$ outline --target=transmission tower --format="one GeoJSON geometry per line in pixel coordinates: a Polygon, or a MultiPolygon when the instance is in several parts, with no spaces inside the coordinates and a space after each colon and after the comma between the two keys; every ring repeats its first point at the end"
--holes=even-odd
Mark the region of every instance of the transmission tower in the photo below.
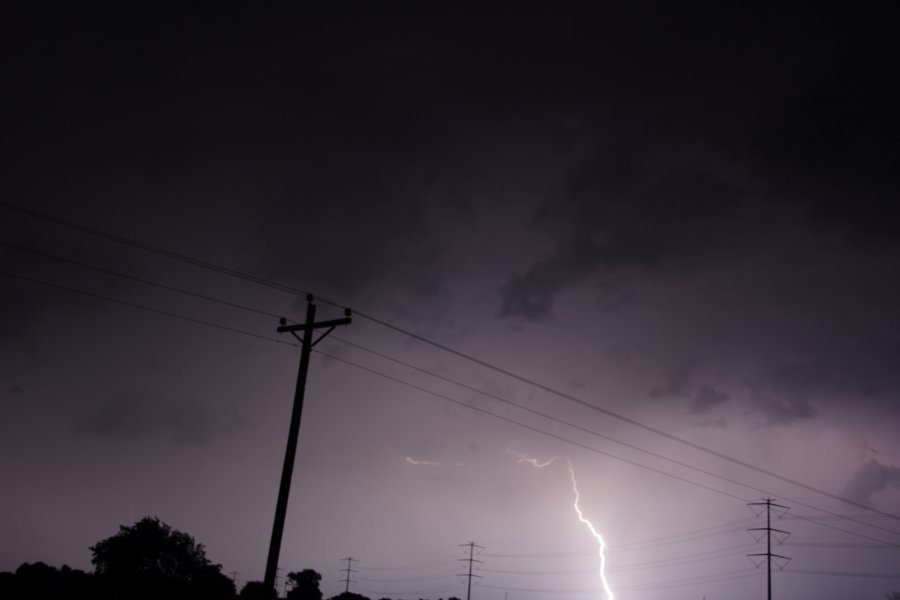
{"type": "MultiPolygon", "coordinates": [[[[765,498],[763,502],[749,503],[747,504],[758,517],[762,512],[757,513],[752,507],[765,507],[766,519],[766,527],[762,528],[751,528],[746,531],[750,532],[759,531],[765,532],[767,548],[765,553],[754,553],[746,555],[758,568],[761,563],[756,563],[752,557],[764,557],[767,564],[767,599],[772,600],[772,566],[773,558],[785,561],[779,568],[783,568],[791,559],[788,557],[775,554],[772,553],[772,540],[773,534],[784,536],[779,539],[776,536],[776,540],[780,545],[791,533],[778,529],[771,528],[771,517],[773,509],[781,512],[776,515],[779,520],[790,508],[774,503],[773,499],[769,498],[765,498]]],[[[761,537],[756,539],[760,541],[761,537]]]]}
{"type": "Polygon", "coordinates": [[[351,579],[351,573],[355,573],[359,571],[352,568],[352,563],[359,561],[351,557],[347,557],[340,560],[346,561],[347,566],[340,571],[346,574],[343,580],[345,584],[345,592],[349,592],[349,588],[351,583],[357,583],[351,579]]]}
{"type": "Polygon", "coordinates": [[[460,546],[463,548],[468,548],[469,552],[468,558],[460,559],[460,562],[467,563],[467,573],[460,575],[467,578],[467,593],[466,600],[470,600],[471,594],[472,578],[481,579],[481,576],[473,574],[473,571],[476,564],[480,566],[484,562],[474,559],[475,548],[482,550],[485,548],[473,542],[469,542],[460,546]]]}

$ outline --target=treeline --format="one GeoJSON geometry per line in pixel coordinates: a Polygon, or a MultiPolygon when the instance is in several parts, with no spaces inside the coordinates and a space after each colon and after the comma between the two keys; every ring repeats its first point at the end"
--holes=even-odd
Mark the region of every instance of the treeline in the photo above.
{"type": "MultiPolygon", "coordinates": [[[[91,546],[93,573],[64,566],[57,568],[41,562],[23,564],[13,572],[0,572],[0,598],[7,600],[234,600],[273,600],[276,596],[259,581],[248,582],[238,591],[233,581],[223,574],[221,565],[211,563],[206,556],[204,547],[187,534],[175,530],[155,518],[147,517],[129,527],[121,526],[118,533],[91,546]]],[[[287,573],[290,589],[285,597],[289,600],[324,600],[319,585],[322,576],[314,570],[287,573]]],[[[371,600],[360,594],[345,592],[328,600],[371,600]]]]}

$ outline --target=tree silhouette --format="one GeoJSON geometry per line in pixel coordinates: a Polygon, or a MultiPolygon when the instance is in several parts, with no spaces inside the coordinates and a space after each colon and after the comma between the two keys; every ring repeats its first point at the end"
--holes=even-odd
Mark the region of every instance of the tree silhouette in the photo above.
{"type": "Polygon", "coordinates": [[[263,581],[249,581],[242,588],[238,597],[242,600],[275,600],[276,596],[274,591],[266,587],[263,581]]]}
{"type": "Polygon", "coordinates": [[[215,600],[235,597],[234,583],[221,573],[221,566],[212,564],[206,557],[203,545],[198,543],[189,535],[173,529],[156,518],[146,517],[130,527],[122,526],[117,534],[105,539],[90,547],[96,574],[103,580],[105,591],[114,596],[125,594],[133,598],[163,597],[176,599],[189,598],[200,600],[215,600]]]}
{"type": "Polygon", "coordinates": [[[330,598],[329,600],[370,600],[369,598],[363,595],[353,592],[343,592],[339,594],[330,598]]]}
{"type": "Polygon", "coordinates": [[[24,563],[13,573],[0,573],[0,598],[8,598],[18,600],[73,600],[95,596],[94,581],[91,575],[80,570],[74,570],[64,564],[60,570],[41,562],[34,563],[24,563]]]}
{"type": "Polygon", "coordinates": [[[310,569],[305,569],[300,572],[291,572],[287,574],[288,580],[292,583],[292,587],[286,596],[288,600],[322,600],[323,596],[319,586],[322,576],[314,570],[310,569]]]}

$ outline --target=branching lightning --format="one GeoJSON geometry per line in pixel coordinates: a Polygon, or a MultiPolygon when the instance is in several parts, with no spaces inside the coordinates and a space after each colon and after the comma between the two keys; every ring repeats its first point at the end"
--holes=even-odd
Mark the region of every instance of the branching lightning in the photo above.
{"type": "Polygon", "coordinates": [[[538,468],[543,468],[550,465],[555,461],[556,457],[553,457],[548,460],[542,462],[535,458],[528,457],[514,449],[511,443],[506,449],[507,453],[515,455],[518,458],[517,463],[526,463],[538,468]]]}
{"type": "Polygon", "coordinates": [[[604,539],[589,520],[585,518],[579,506],[580,495],[577,486],[576,478],[573,466],[571,460],[567,459],[569,471],[571,479],[573,491],[575,495],[574,505],[573,505],[579,520],[586,525],[597,540],[599,544],[599,554],[600,562],[599,573],[607,600],[614,600],[614,596],[612,591],[606,578],[605,570],[606,562],[605,554],[606,546],[604,539]]]}

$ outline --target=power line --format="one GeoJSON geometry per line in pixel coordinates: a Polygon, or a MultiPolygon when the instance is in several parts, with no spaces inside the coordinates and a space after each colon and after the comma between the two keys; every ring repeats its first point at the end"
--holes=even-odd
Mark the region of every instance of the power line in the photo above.
{"type": "Polygon", "coordinates": [[[0,271],[0,275],[17,279],[93,298],[156,314],[239,334],[279,344],[297,347],[298,344],[240,329],[180,314],[98,294],[26,276],[5,271],[0,271]]]}
{"type": "MultiPolygon", "coordinates": [[[[7,272],[0,272],[0,274],[37,284],[110,302],[141,310],[230,332],[237,333],[276,343],[285,344],[285,342],[276,338],[271,338],[247,331],[143,305],[113,298],[90,292],[44,281],[29,277],[7,272]]],[[[900,576],[893,574],[836,572],[828,571],[794,570],[787,571],[799,574],[877,578],[896,578],[900,576]]],[[[486,411],[480,411],[521,426],[534,430],[534,428],[514,421],[486,411]]],[[[813,519],[805,519],[818,525],[825,525],[813,519]]],[[[456,402],[475,410],[479,409],[460,402],[456,402]]],[[[395,378],[388,377],[406,385],[410,385],[395,378]]],[[[856,535],[860,535],[855,532],[845,530],[840,530],[856,535]]],[[[347,362],[337,357],[331,356],[331,358],[347,362]]],[[[841,518],[848,518],[843,515],[835,515],[841,518]]],[[[429,390],[421,389],[428,393],[434,393],[429,390]]],[[[573,441],[560,438],[571,443],[573,441]]],[[[803,518],[796,515],[794,518],[803,518]]],[[[879,539],[880,543],[887,544],[879,539]]],[[[456,400],[444,397],[452,401],[456,400]]]]}
{"type": "Polygon", "coordinates": [[[839,571],[816,570],[796,569],[786,569],[781,572],[795,574],[844,577],[865,578],[900,579],[900,572],[888,573],[866,573],[839,571]]]}
{"type": "Polygon", "coordinates": [[[378,567],[360,566],[359,569],[367,571],[385,571],[406,570],[410,570],[429,567],[444,564],[455,563],[457,560],[457,555],[451,556],[415,564],[390,567],[378,567]]]}
{"type": "Polygon", "coordinates": [[[896,550],[897,547],[886,546],[883,544],[869,544],[830,542],[786,542],[782,545],[788,547],[803,547],[829,549],[868,549],[891,550],[896,550]]]}
{"type": "MultiPolygon", "coordinates": [[[[601,454],[620,461],[743,501],[744,499],[724,491],[665,472],[574,441],[490,412],[388,375],[376,370],[367,368],[337,356],[315,350],[333,359],[458,404],[508,422],[601,454]]],[[[155,308],[17,274],[0,271],[0,275],[11,277],[61,290],[86,296],[169,317],[281,344],[285,344],[296,347],[297,345],[278,338],[273,338],[248,331],[195,318],[155,308]]],[[[768,493],[761,489],[652,452],[581,427],[502,398],[391,357],[387,355],[341,339],[339,341],[439,378],[558,422],[652,455],[696,471],[748,488],[768,493]]],[[[896,544],[839,527],[808,519],[812,523],[894,547],[900,547],[900,544],[896,544]]],[[[809,508],[830,514],[834,516],[855,521],[852,517],[837,514],[815,506],[787,498],[788,500],[809,508]]],[[[896,533],[891,530],[867,523],[862,524],[889,532],[896,533]]]]}
{"type": "Polygon", "coordinates": [[[670,558],[620,565],[610,568],[610,573],[617,573],[625,571],[640,570],[686,564],[701,561],[710,561],[711,557],[716,559],[740,555],[745,553],[747,549],[751,548],[754,544],[743,544],[741,545],[733,546],[670,558]]]}
{"type": "MultiPolygon", "coordinates": [[[[516,407],[520,409],[593,435],[672,463],[758,492],[770,493],[762,489],[677,460],[672,458],[602,434],[517,403],[458,381],[347,340],[334,336],[335,340],[345,344],[458,386],[516,407]]],[[[70,259],[33,249],[4,242],[0,242],[4,246],[43,257],[163,289],[269,317],[280,317],[274,313],[191,291],[70,259]]],[[[795,503],[888,532],[897,533],[892,530],[868,523],[864,523],[857,518],[841,515],[788,498],[795,503]]],[[[58,286],[69,291],[86,294],[91,293],[58,286]]],[[[169,313],[163,313],[178,318],[188,318],[169,313]]],[[[142,310],[157,310],[144,306],[142,310]]],[[[115,302],[126,303],[124,301],[108,299],[115,302]]],[[[126,304],[136,308],[140,306],[133,304],[126,304]]]]}
{"type": "Polygon", "coordinates": [[[620,591],[626,592],[637,591],[646,591],[676,587],[682,587],[701,584],[712,583],[718,583],[758,576],[758,572],[745,570],[732,571],[725,573],[694,577],[684,579],[668,580],[643,584],[639,584],[620,588],[620,591]]]}
{"type": "Polygon", "coordinates": [[[442,592],[451,590],[458,589],[460,583],[453,583],[455,584],[444,585],[428,589],[424,589],[401,591],[381,591],[368,589],[364,590],[368,595],[387,597],[417,596],[442,592]]]}
{"type": "MultiPolygon", "coordinates": [[[[673,458],[620,440],[512,401],[497,395],[463,383],[451,378],[350,341],[337,336],[331,336],[334,340],[406,367],[481,395],[504,403],[524,411],[626,447],[711,477],[758,492],[766,494],[772,494],[768,490],[701,468],[673,458]]],[[[885,532],[896,534],[896,531],[851,517],[842,515],[792,498],[784,498],[798,505],[858,523],[885,532]]],[[[843,531],[848,531],[838,528],[834,528],[843,531]]]]}
{"type": "MultiPolygon", "coordinates": [[[[41,220],[65,227],[132,247],[168,258],[267,287],[280,290],[288,293],[306,296],[309,292],[216,264],[119,235],[108,232],[17,205],[4,201],[0,201],[0,207],[41,220]]],[[[319,299],[329,304],[334,303],[319,299]]]]}
{"type": "Polygon", "coordinates": [[[236,303],[169,285],[87,263],[6,242],[0,241],[0,245],[23,252],[29,253],[49,259],[120,278],[140,283],[184,295],[239,309],[261,315],[274,318],[281,318],[282,315],[236,303]]]}
{"type": "MultiPolygon", "coordinates": [[[[645,591],[670,587],[678,587],[708,583],[716,583],[756,576],[757,572],[744,569],[721,574],[709,575],[684,579],[680,579],[622,587],[618,588],[620,592],[645,591]]],[[[545,589],[498,586],[483,584],[482,587],[499,590],[505,590],[526,593],[561,594],[570,594],[574,595],[585,594],[601,594],[602,590],[594,588],[582,589],[545,589]]]]}
{"type": "Polygon", "coordinates": [[[504,553],[483,553],[482,556],[492,558],[506,558],[529,559],[563,558],[582,557],[595,557],[597,553],[595,548],[590,550],[578,551],[565,551],[549,553],[506,554],[504,553]]]}
{"type": "Polygon", "coordinates": [[[752,522],[752,519],[742,519],[726,524],[698,529],[671,535],[628,543],[615,546],[611,546],[611,551],[626,551],[634,549],[643,549],[650,547],[699,539],[721,535],[725,533],[731,533],[744,530],[744,526],[752,522]]]}
{"type": "MultiPolygon", "coordinates": [[[[754,544],[742,544],[737,546],[733,546],[684,555],[673,558],[667,558],[650,561],[645,561],[613,566],[608,569],[610,573],[678,565],[705,560],[709,560],[711,556],[716,558],[736,556],[743,553],[754,544]]],[[[485,568],[482,572],[499,574],[529,576],[559,576],[582,575],[592,575],[597,573],[596,568],[584,569],[550,570],[526,570],[489,569],[485,568]]]]}
{"type": "Polygon", "coordinates": [[[825,496],[892,519],[900,520],[900,517],[815,487],[706,447],[633,419],[583,400],[572,395],[527,377],[518,374],[410,331],[356,310],[358,316],[469,361],[551,394],[575,403],[608,416],[718,458],[738,465],[825,496]]]}
{"type": "MultiPolygon", "coordinates": [[[[356,368],[422,392],[454,403],[541,434],[649,471],[744,502],[745,499],[725,491],[648,466],[573,440],[569,438],[514,420],[434,391],[382,372],[354,362],[342,357],[319,350],[315,350],[317,353],[356,368]]],[[[850,530],[810,520],[812,523],[890,546],[900,547],[900,544],[890,542],[850,530]]],[[[838,515],[827,510],[806,503],[785,498],[802,506],[830,514],[838,515]]],[[[861,523],[892,533],[897,533],[892,530],[882,528],[866,523],[861,523]]],[[[735,482],[745,487],[758,489],[751,485],[735,482]]],[[[695,467],[694,470],[704,471],[695,467]]],[[[719,477],[712,473],[708,473],[713,476],[719,477]]],[[[684,465],[690,468],[694,468],[689,465],[684,465]]],[[[729,479],[723,477],[719,479],[729,479]]]]}
{"type": "MultiPolygon", "coordinates": [[[[353,362],[338,356],[315,349],[312,351],[321,355],[412,388],[458,404],[519,426],[601,454],[654,472],[743,501],[744,499],[732,494],[638,463],[571,440],[566,438],[465,403],[449,397],[353,362]]],[[[0,270],[0,275],[12,277],[66,291],[166,316],[264,340],[296,347],[297,344],[243,330],[206,321],[150,307],[44,281],[0,270]]]]}
{"type": "Polygon", "coordinates": [[[567,443],[638,467],[698,487],[744,502],[745,499],[725,491],[672,474],[616,455],[570,439],[489,411],[401,379],[354,362],[339,356],[319,350],[314,350],[319,354],[361,370],[425,393],[441,399],[446,400],[515,425],[567,443]]]}
{"type": "Polygon", "coordinates": [[[449,571],[412,577],[385,579],[359,577],[359,581],[364,582],[389,583],[416,582],[449,577],[457,577],[459,574],[457,568],[452,571],[449,571]]]}
{"type": "MultiPolygon", "coordinates": [[[[715,457],[813,492],[892,519],[900,520],[900,516],[892,514],[779,474],[696,443],[591,403],[532,379],[503,368],[358,310],[353,311],[358,316],[451,354],[556,396],[573,402],[610,417],[715,457]]],[[[229,268],[115,234],[107,232],[4,201],[0,201],[0,207],[29,216],[163,256],[260,285],[292,294],[307,295],[311,292],[229,268]]],[[[343,308],[348,307],[334,301],[319,298],[324,303],[343,308]]]]}

